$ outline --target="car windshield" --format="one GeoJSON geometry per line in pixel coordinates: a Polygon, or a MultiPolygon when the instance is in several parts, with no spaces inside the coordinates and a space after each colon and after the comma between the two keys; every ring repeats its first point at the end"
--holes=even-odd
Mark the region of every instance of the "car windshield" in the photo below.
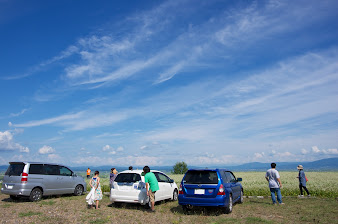
{"type": "Polygon", "coordinates": [[[141,180],[141,178],[140,174],[134,173],[121,173],[119,174],[118,174],[115,180],[115,182],[136,182],[141,180]]]}
{"type": "Polygon", "coordinates": [[[216,171],[188,171],[184,179],[186,184],[218,184],[218,177],[216,171]]]}
{"type": "Polygon", "coordinates": [[[10,165],[7,170],[5,174],[5,175],[14,176],[20,176],[23,171],[25,164],[21,163],[16,163],[18,164],[10,164],[10,165]]]}

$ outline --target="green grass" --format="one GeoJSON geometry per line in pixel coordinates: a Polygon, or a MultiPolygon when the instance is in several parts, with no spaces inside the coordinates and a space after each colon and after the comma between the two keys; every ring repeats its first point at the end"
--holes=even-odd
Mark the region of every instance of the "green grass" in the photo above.
{"type": "Polygon", "coordinates": [[[39,202],[40,206],[50,205],[48,206],[50,206],[55,204],[56,202],[52,200],[44,200],[39,202]]]}
{"type": "Polygon", "coordinates": [[[23,212],[19,213],[19,217],[27,217],[36,215],[40,215],[43,213],[39,212],[27,211],[29,212],[23,212]]]}

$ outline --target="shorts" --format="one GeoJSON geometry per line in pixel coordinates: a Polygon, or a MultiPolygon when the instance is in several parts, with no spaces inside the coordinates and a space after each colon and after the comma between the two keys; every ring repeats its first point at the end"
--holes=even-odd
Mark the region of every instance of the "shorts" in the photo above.
{"type": "Polygon", "coordinates": [[[153,190],[149,190],[149,194],[150,202],[155,202],[155,195],[156,191],[154,192],[151,191],[153,190]]]}

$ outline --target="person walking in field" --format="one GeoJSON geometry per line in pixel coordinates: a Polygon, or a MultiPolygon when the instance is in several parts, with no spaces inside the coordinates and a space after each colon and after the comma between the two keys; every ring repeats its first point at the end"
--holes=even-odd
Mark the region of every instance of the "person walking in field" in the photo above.
{"type": "Polygon", "coordinates": [[[297,177],[299,180],[300,198],[301,197],[305,196],[303,194],[303,187],[306,192],[309,198],[310,194],[306,186],[307,179],[303,170],[303,166],[302,165],[298,165],[297,168],[299,171],[298,177],[297,177]]]}
{"type": "Polygon", "coordinates": [[[265,177],[268,182],[269,182],[269,186],[271,194],[272,201],[275,206],[276,202],[276,199],[275,194],[277,194],[277,200],[280,205],[284,205],[284,203],[282,201],[282,197],[280,188],[282,188],[282,184],[280,178],[279,172],[275,169],[276,167],[276,163],[271,163],[271,169],[267,170],[265,177]]]}
{"type": "Polygon", "coordinates": [[[159,187],[157,179],[154,174],[155,173],[150,172],[150,168],[147,166],[146,165],[143,169],[143,170],[145,174],[145,180],[146,186],[147,196],[149,196],[151,204],[151,212],[155,212],[155,207],[154,209],[155,201],[155,194],[159,189],[159,187]]]}
{"type": "Polygon", "coordinates": [[[90,192],[87,196],[86,198],[88,205],[91,205],[91,209],[95,201],[96,207],[97,210],[99,207],[99,200],[102,200],[102,192],[101,188],[100,183],[99,171],[95,171],[93,178],[91,179],[89,183],[91,187],[92,188],[90,192]]]}
{"type": "Polygon", "coordinates": [[[87,179],[91,178],[90,177],[90,175],[91,171],[89,167],[86,172],[87,172],[87,179]]]}

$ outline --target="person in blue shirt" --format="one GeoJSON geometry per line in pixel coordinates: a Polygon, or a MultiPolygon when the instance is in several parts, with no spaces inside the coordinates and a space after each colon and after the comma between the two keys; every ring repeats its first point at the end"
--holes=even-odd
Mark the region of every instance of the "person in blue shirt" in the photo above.
{"type": "Polygon", "coordinates": [[[299,183],[300,195],[301,197],[304,196],[303,193],[303,187],[309,197],[310,195],[310,194],[306,186],[306,180],[307,182],[305,175],[304,170],[303,172],[303,167],[302,165],[298,165],[297,168],[299,171],[298,177],[297,178],[299,179],[299,183]]]}

